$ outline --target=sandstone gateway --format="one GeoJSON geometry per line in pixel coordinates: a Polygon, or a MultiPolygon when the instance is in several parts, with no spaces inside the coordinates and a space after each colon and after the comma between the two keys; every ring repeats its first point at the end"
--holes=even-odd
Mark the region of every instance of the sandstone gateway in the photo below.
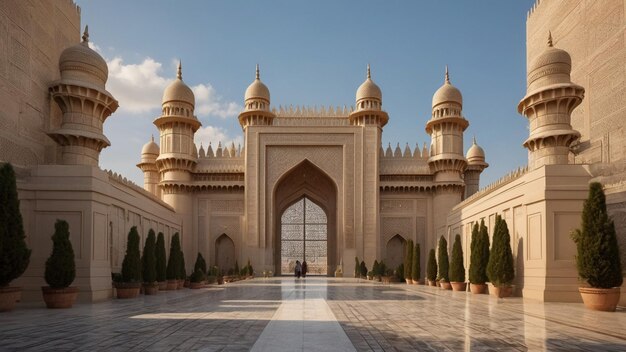
{"type": "Polygon", "coordinates": [[[447,69],[432,99],[432,115],[424,127],[432,139],[422,146],[381,146],[381,134],[392,117],[383,110],[383,95],[368,67],[351,108],[272,107],[269,87],[262,83],[259,67],[244,95],[244,109],[239,116],[245,145],[194,145],[194,134],[201,124],[194,115],[195,96],[183,80],[183,68],[179,65],[177,77],[163,93],[162,111],[154,120],[156,139],[148,142],[137,157],[145,178],[142,189],[121,176],[99,168],[99,152],[110,144],[101,127],[119,106],[114,96],[106,91],[107,63],[88,46],[89,31],[81,33],[79,8],[70,0],[31,3],[24,1],[5,1],[0,15],[0,102],[0,160],[13,163],[18,171],[18,185],[29,247],[33,248],[31,264],[17,284],[25,287],[24,299],[39,299],[45,259],[50,251],[49,235],[57,217],[69,221],[77,265],[76,285],[80,287],[82,300],[95,301],[112,297],[111,272],[120,271],[128,229],[136,225],[144,241],[150,228],[165,233],[166,241],[179,231],[189,271],[196,252],[224,270],[250,259],[258,274],[264,270],[279,275],[288,272],[296,259],[306,258],[313,273],[328,275],[353,273],[355,255],[370,265],[376,258],[395,268],[402,260],[403,246],[408,239],[420,244],[423,262],[442,234],[451,242],[456,234],[462,235],[464,251],[468,254],[472,224],[484,220],[492,233],[496,214],[502,215],[509,225],[516,262],[516,294],[546,301],[580,301],[574,259],[575,246],[568,234],[578,225],[589,181],[602,181],[622,246],[626,238],[626,156],[624,80],[626,73],[625,6],[622,0],[596,2],[544,0],[532,7],[527,19],[528,73],[527,90],[517,109],[529,121],[530,133],[523,145],[528,151],[528,165],[479,190],[479,175],[488,166],[484,152],[474,140],[469,150],[463,150],[465,130],[471,122],[462,115],[463,97],[447,69]]]}

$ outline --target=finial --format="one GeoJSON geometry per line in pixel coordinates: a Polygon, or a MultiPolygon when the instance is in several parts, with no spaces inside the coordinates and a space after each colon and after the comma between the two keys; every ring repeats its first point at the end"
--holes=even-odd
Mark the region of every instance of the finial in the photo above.
{"type": "Polygon", "coordinates": [[[371,79],[371,74],[370,65],[368,62],[367,67],[367,79],[371,79]]]}
{"type": "Polygon", "coordinates": [[[85,28],[84,32],[82,36],[82,40],[84,43],[88,43],[89,41],[88,25],[86,25],[85,28]]]}
{"type": "Polygon", "coordinates": [[[257,62],[256,67],[256,80],[260,80],[260,72],[259,65],[257,62]]]}
{"type": "Polygon", "coordinates": [[[154,136],[152,133],[151,137],[151,141],[154,142],[154,136]]]}
{"type": "Polygon", "coordinates": [[[549,31],[548,41],[548,45],[549,47],[553,47],[553,42],[552,38],[551,31],[549,31]]]}
{"type": "Polygon", "coordinates": [[[447,64],[445,67],[445,83],[450,84],[449,76],[449,72],[447,64]]]}
{"type": "Polygon", "coordinates": [[[474,145],[478,144],[476,142],[476,138],[474,134],[473,139],[473,145],[474,145]]]}
{"type": "Polygon", "coordinates": [[[182,60],[179,60],[178,66],[177,69],[177,79],[182,80],[182,60]]]}

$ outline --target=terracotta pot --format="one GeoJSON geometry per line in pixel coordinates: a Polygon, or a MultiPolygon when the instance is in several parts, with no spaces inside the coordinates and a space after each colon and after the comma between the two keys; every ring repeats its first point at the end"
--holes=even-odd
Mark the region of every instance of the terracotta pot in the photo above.
{"type": "Polygon", "coordinates": [[[472,294],[482,294],[487,293],[488,284],[474,284],[470,283],[470,290],[472,294]]]}
{"type": "Polygon", "coordinates": [[[117,298],[120,299],[134,298],[138,296],[140,292],[141,287],[141,283],[116,283],[117,298]]]}
{"type": "Polygon", "coordinates": [[[436,286],[436,281],[432,280],[427,280],[428,284],[428,286],[434,286],[432,287],[436,286]]]}
{"type": "Polygon", "coordinates": [[[224,278],[222,277],[217,277],[217,284],[219,285],[223,285],[224,283],[224,278]]]}
{"type": "Polygon", "coordinates": [[[579,287],[579,291],[583,300],[585,307],[592,310],[614,312],[620,299],[620,287],[608,288],[608,289],[584,287],[579,287]]]}
{"type": "Polygon", "coordinates": [[[467,283],[465,282],[450,282],[450,283],[452,287],[453,291],[466,291],[467,287],[467,283]]]}
{"type": "Polygon", "coordinates": [[[498,286],[493,286],[493,290],[492,294],[498,297],[499,298],[504,298],[512,296],[512,292],[513,290],[512,286],[504,286],[496,287],[498,286]]]}
{"type": "Polygon", "coordinates": [[[145,295],[155,295],[158,293],[159,289],[159,284],[157,283],[144,283],[143,286],[143,290],[145,295]]]}
{"type": "Polygon", "coordinates": [[[158,287],[160,291],[163,291],[167,289],[167,281],[160,281],[162,282],[158,282],[158,287]]]}
{"type": "Polygon", "coordinates": [[[176,290],[178,286],[178,281],[176,280],[167,280],[166,283],[166,290],[176,290]]]}
{"type": "Polygon", "coordinates": [[[71,308],[76,300],[79,290],[77,287],[71,287],[55,289],[45,285],[42,289],[43,299],[46,304],[47,308],[53,308],[51,309],[62,308],[71,308]]]}
{"type": "Polygon", "coordinates": [[[405,277],[405,281],[408,285],[412,284],[412,279],[406,278],[405,277]]]}
{"type": "Polygon", "coordinates": [[[14,308],[16,304],[21,298],[21,287],[5,287],[0,289],[0,312],[10,311],[14,308]]]}
{"type": "Polygon", "coordinates": [[[412,280],[412,284],[415,285],[420,285],[420,280],[412,280]]]}
{"type": "Polygon", "coordinates": [[[446,281],[440,281],[440,287],[445,290],[451,290],[452,288],[451,283],[446,281]]]}
{"type": "Polygon", "coordinates": [[[199,289],[205,287],[205,283],[203,282],[190,282],[189,288],[192,289],[199,289]]]}

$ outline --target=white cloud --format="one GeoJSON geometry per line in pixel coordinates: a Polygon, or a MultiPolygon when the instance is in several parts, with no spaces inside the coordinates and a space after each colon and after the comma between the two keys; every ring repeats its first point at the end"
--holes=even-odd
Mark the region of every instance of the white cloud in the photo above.
{"type": "Polygon", "coordinates": [[[205,126],[207,127],[202,127],[196,131],[194,141],[197,147],[200,148],[201,143],[206,150],[210,142],[214,152],[217,147],[219,142],[221,142],[223,146],[230,146],[234,142],[235,146],[243,145],[243,137],[240,135],[232,136],[224,129],[219,127],[211,126],[205,126]]]}
{"type": "Polygon", "coordinates": [[[200,84],[192,87],[196,100],[195,113],[199,116],[216,116],[224,119],[227,118],[237,116],[242,109],[242,106],[234,102],[225,102],[221,96],[217,95],[215,89],[209,84],[200,84]]]}

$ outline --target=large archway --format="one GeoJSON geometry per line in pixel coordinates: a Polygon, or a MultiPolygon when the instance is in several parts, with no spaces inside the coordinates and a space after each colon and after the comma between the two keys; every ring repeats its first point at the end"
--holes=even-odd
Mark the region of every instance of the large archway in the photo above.
{"type": "Polygon", "coordinates": [[[281,178],[275,189],[274,196],[274,264],[276,273],[286,275],[292,274],[292,268],[296,260],[307,260],[310,274],[327,275],[332,275],[337,262],[337,192],[335,184],[324,172],[307,160],[305,160],[281,178]]]}

